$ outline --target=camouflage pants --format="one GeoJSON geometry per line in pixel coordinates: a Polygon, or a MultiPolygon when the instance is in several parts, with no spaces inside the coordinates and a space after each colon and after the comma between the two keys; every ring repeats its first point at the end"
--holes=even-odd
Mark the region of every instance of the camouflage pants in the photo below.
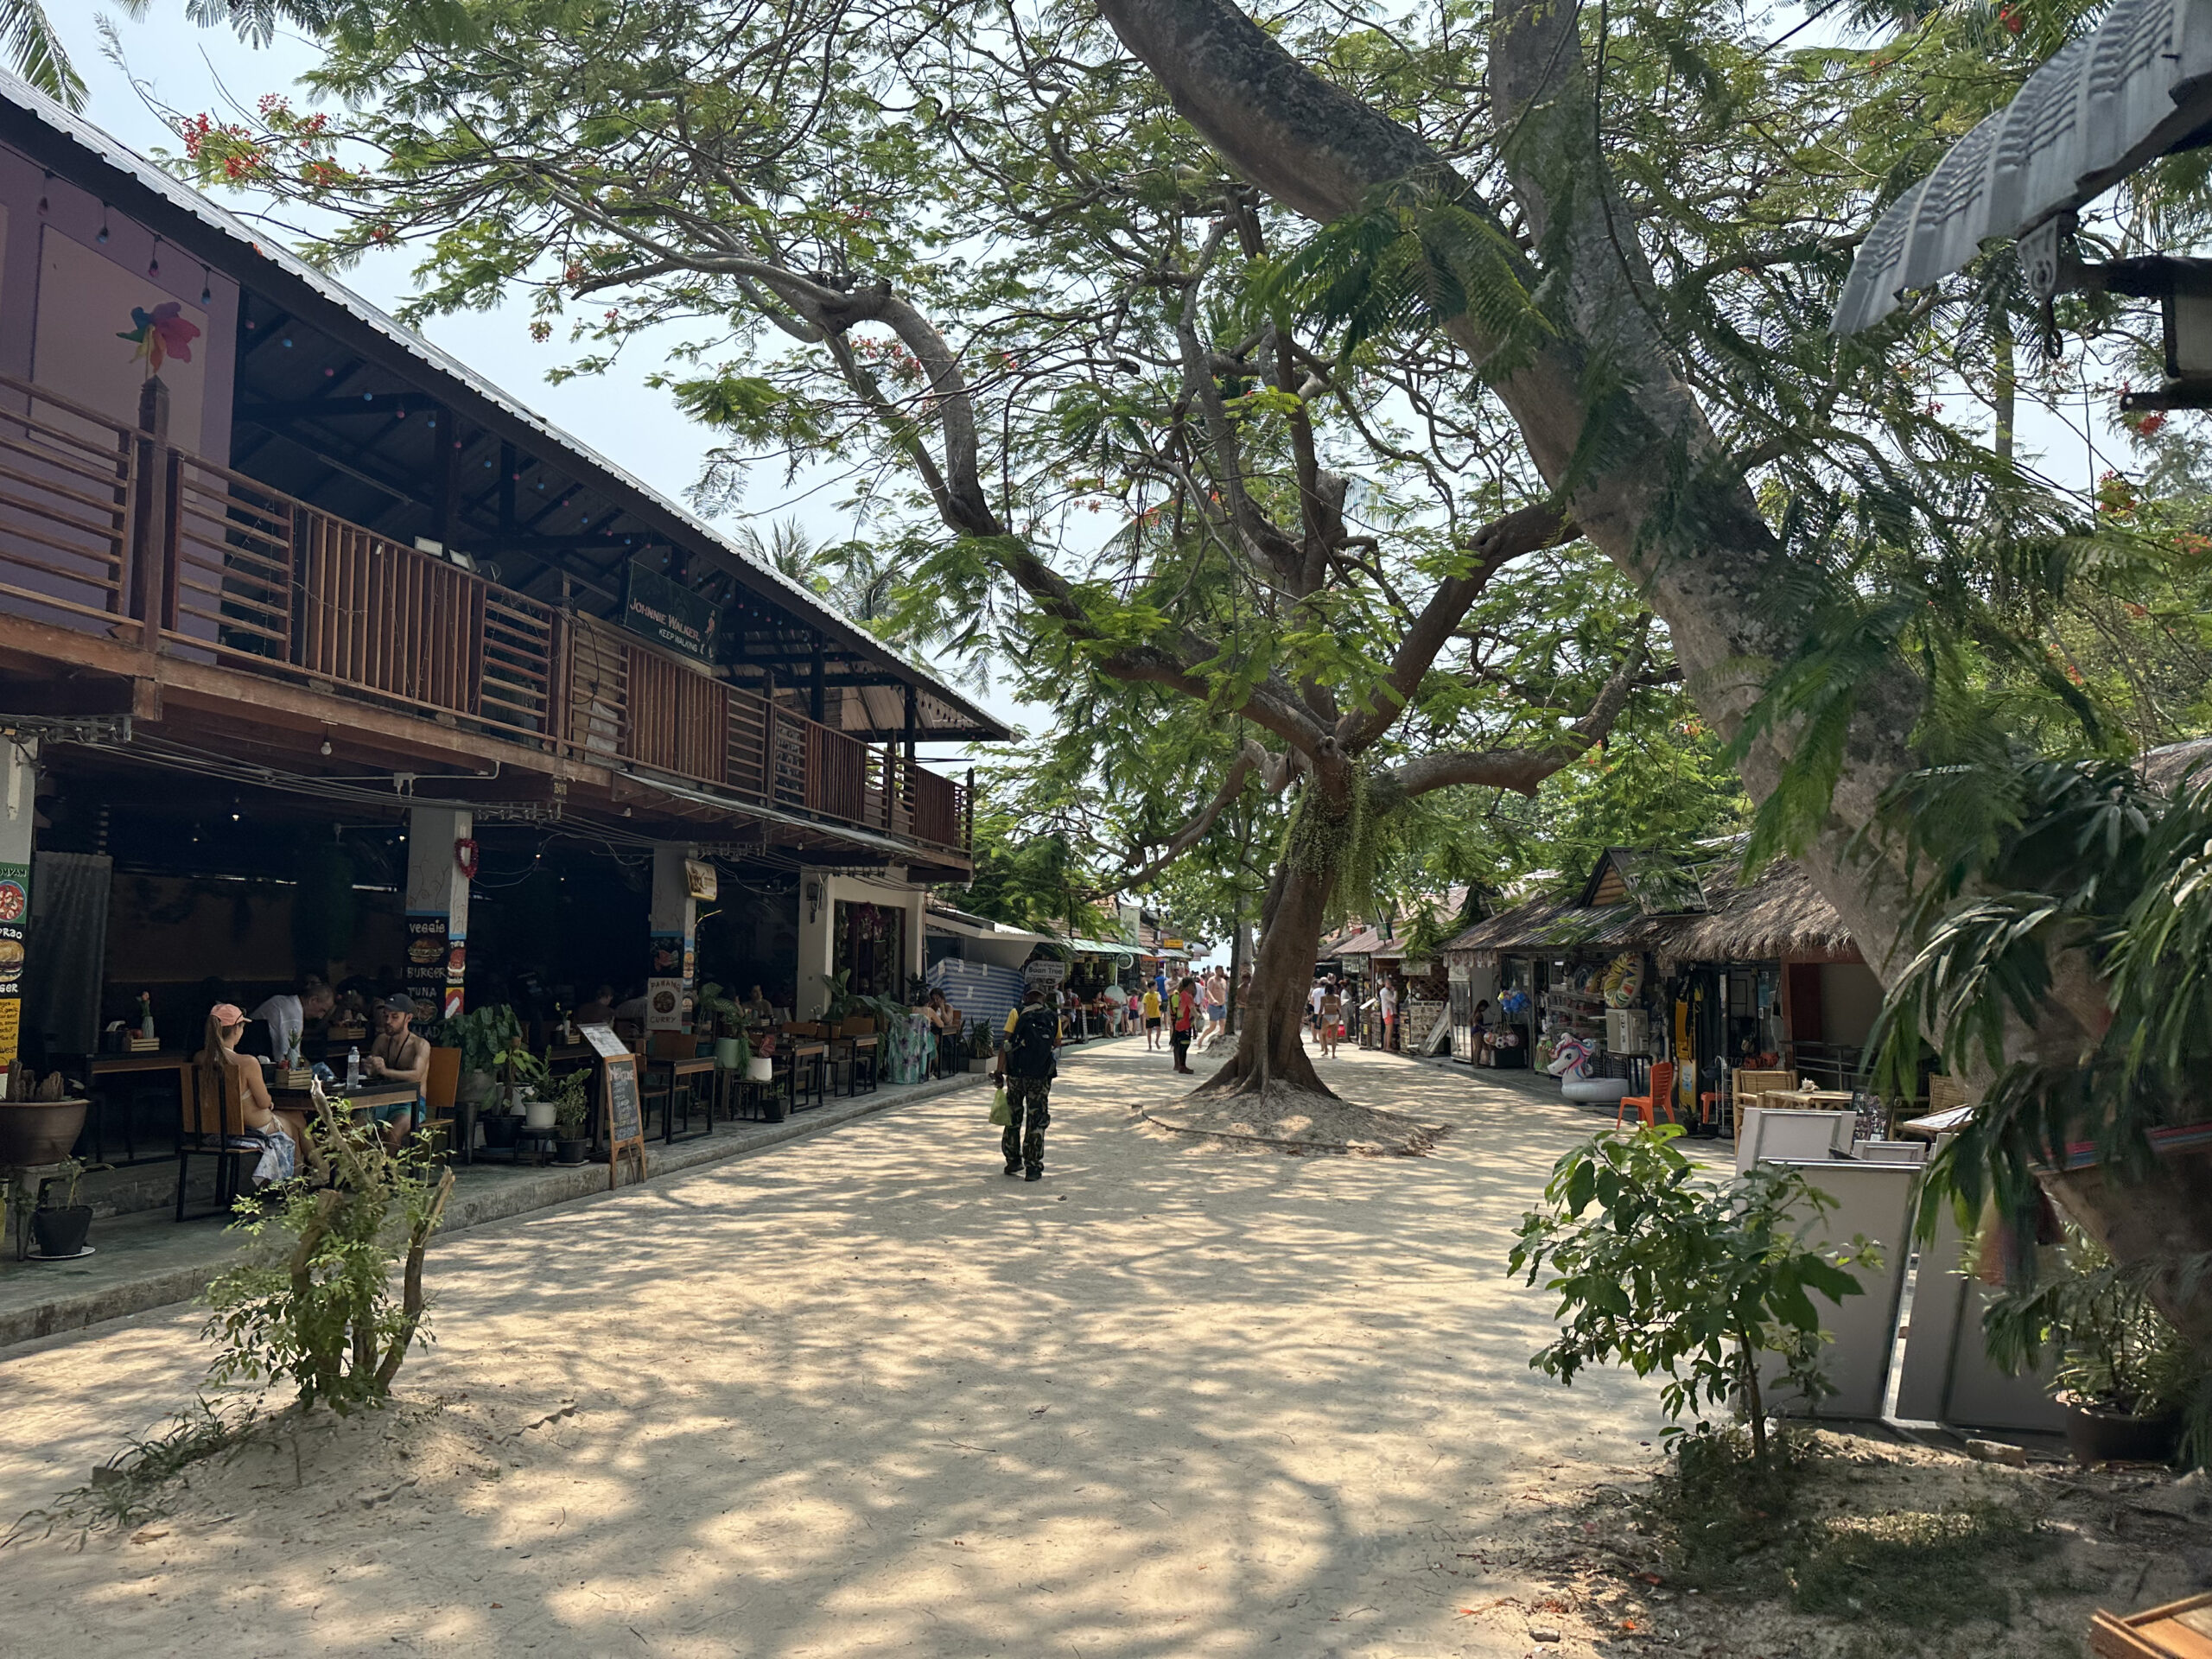
{"type": "Polygon", "coordinates": [[[1050,1122],[1048,1098],[1051,1079],[1008,1077],[1005,1081],[1011,1120],[1002,1131],[1002,1151],[1007,1164],[1022,1163],[1032,1168],[1042,1166],[1045,1134],[1050,1122]]]}

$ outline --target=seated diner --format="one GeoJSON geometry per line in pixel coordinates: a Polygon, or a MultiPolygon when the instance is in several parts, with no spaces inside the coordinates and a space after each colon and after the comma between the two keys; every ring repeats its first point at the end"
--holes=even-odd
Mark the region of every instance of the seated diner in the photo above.
{"type": "Polygon", "coordinates": [[[298,1166],[296,1130],[276,1112],[256,1058],[238,1052],[238,1044],[248,1028],[248,1017],[237,1005],[224,1001],[212,1007],[207,1018],[202,1050],[195,1058],[195,1065],[219,1077],[226,1067],[235,1074],[244,1129],[247,1137],[260,1143],[262,1154],[252,1174],[257,1187],[290,1178],[298,1166]]]}
{"type": "Polygon", "coordinates": [[[362,1065],[369,1080],[387,1084],[412,1084],[416,1090],[415,1100],[373,1108],[372,1112],[389,1147],[397,1152],[419,1125],[424,1104],[422,1092],[429,1071],[430,1044],[413,1030],[410,1022],[419,1013],[416,1002],[404,992],[385,998],[378,1011],[379,1029],[362,1065]]]}

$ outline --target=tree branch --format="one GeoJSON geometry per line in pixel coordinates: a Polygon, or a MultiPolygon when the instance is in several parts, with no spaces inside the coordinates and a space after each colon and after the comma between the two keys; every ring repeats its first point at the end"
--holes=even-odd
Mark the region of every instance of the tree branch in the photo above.
{"type": "Polygon", "coordinates": [[[1576,760],[1606,736],[1641,681],[1651,615],[1647,612],[1638,618],[1634,643],[1600,690],[1587,712],[1556,740],[1522,748],[1452,752],[1416,757],[1378,778],[1378,785],[1398,798],[1408,798],[1448,786],[1469,785],[1503,788],[1532,797],[1545,779],[1576,760]]]}
{"type": "Polygon", "coordinates": [[[1249,740],[1239,752],[1213,798],[1166,842],[1161,852],[1144,867],[1122,872],[1109,887],[1102,887],[1086,896],[1094,899],[1121,889],[1139,887],[1153,879],[1203,839],[1227,807],[1241,794],[1247,780],[1268,760],[1268,752],[1256,741],[1249,740]]]}
{"type": "Polygon", "coordinates": [[[1390,672],[1371,709],[1349,711],[1337,725],[1338,747],[1353,753],[1372,744],[1390,728],[1415,693],[1435,658],[1497,571],[1511,560],[1579,536],[1560,506],[1547,502],[1523,506],[1492,522],[1470,539],[1466,550],[1477,561],[1471,569],[1441,582],[1402,640],[1390,672]]]}

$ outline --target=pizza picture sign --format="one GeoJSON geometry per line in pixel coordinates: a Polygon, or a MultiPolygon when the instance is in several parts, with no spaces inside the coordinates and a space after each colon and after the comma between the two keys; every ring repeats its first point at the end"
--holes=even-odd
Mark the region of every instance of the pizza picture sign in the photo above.
{"type": "Polygon", "coordinates": [[[28,907],[27,895],[24,887],[19,882],[10,880],[0,880],[0,921],[13,922],[23,919],[28,907]]]}

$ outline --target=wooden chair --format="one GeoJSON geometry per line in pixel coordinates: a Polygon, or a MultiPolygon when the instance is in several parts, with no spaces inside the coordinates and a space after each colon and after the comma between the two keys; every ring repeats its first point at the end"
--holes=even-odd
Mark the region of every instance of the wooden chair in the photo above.
{"type": "MultiPolygon", "coordinates": [[[[425,1127],[433,1130],[435,1155],[442,1160],[451,1158],[456,1122],[456,1100],[461,1072],[461,1050],[457,1047],[431,1047],[423,1089],[425,1102],[425,1127]]],[[[467,1127],[473,1137],[473,1117],[467,1127]]]]}
{"type": "Polygon", "coordinates": [[[1741,1138],[1743,1109],[1757,1104],[1762,1094],[1770,1090],[1785,1090],[1797,1087],[1796,1073],[1783,1069],[1738,1067],[1732,1071],[1729,1103],[1733,1138],[1741,1138]]]}
{"type": "Polygon", "coordinates": [[[238,1069],[226,1063],[201,1061],[189,1067],[189,1083],[181,1096],[175,1215],[177,1222],[231,1213],[240,1192],[239,1161],[250,1154],[258,1159],[262,1143],[246,1135],[244,1117],[244,1093],[238,1069]],[[189,1160],[194,1156],[212,1156],[218,1160],[216,1207],[188,1217],[186,1212],[189,1160]]]}
{"type": "Polygon", "coordinates": [[[1626,1110],[1632,1107],[1637,1109],[1643,1123],[1649,1125],[1656,1123],[1655,1111],[1663,1111],[1669,1124],[1676,1122],[1673,1100],[1676,1072],[1675,1062],[1662,1060],[1651,1067],[1649,1091],[1646,1096],[1624,1096],[1617,1108],[1616,1128],[1621,1127],[1626,1110]]]}

